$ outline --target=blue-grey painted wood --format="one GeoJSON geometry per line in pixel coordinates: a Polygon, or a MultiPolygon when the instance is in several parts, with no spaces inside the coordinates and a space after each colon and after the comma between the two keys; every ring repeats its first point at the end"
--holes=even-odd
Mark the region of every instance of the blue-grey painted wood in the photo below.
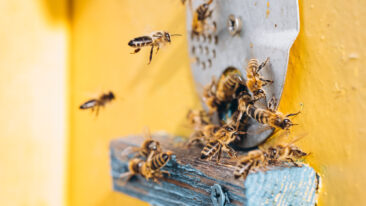
{"type": "Polygon", "coordinates": [[[249,174],[245,182],[242,180],[235,180],[232,174],[233,168],[224,164],[218,165],[213,161],[201,161],[199,158],[200,148],[194,147],[188,149],[182,145],[184,139],[177,137],[169,137],[165,134],[159,134],[152,137],[160,141],[164,150],[172,150],[175,154],[172,159],[163,169],[170,172],[170,176],[166,176],[161,180],[159,184],[152,181],[147,181],[138,175],[126,182],[120,179],[120,175],[128,171],[128,160],[135,155],[133,148],[140,145],[143,141],[143,137],[133,136],[112,141],[110,145],[110,149],[113,183],[114,190],[118,191],[145,201],[153,205],[212,205],[212,201],[210,197],[211,191],[211,187],[215,184],[219,184],[229,199],[229,205],[314,205],[316,201],[316,192],[318,184],[318,177],[312,168],[306,166],[294,168],[277,168],[264,172],[253,173],[249,174]]]}

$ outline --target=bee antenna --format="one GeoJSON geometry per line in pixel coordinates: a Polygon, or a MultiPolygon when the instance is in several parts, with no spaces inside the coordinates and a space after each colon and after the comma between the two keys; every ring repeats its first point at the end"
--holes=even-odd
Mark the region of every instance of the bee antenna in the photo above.
{"type": "Polygon", "coordinates": [[[169,36],[184,36],[181,34],[172,34],[169,36]]]}

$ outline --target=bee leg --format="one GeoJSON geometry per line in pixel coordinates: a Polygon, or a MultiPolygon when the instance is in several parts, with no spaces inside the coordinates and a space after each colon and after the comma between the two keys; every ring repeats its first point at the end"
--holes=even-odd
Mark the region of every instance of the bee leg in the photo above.
{"type": "Polygon", "coordinates": [[[271,80],[267,80],[262,78],[259,79],[263,82],[265,82],[261,85],[263,86],[267,86],[265,85],[271,84],[275,81],[271,80]]]}
{"type": "Polygon", "coordinates": [[[267,107],[270,111],[275,112],[275,109],[277,105],[277,101],[275,97],[272,97],[270,101],[268,102],[268,106],[267,107]]]}
{"type": "Polygon", "coordinates": [[[155,54],[157,54],[159,50],[159,48],[161,47],[157,46],[157,49],[155,54]]]}
{"type": "Polygon", "coordinates": [[[153,53],[154,45],[152,45],[151,48],[149,59],[149,63],[147,64],[150,64],[152,59],[153,53]]]}
{"type": "Polygon", "coordinates": [[[96,108],[96,116],[98,116],[99,112],[100,105],[99,107],[99,104],[96,108]]]}
{"type": "Polygon", "coordinates": [[[167,171],[160,171],[165,174],[166,174],[170,177],[171,176],[169,172],[167,171]]]}
{"type": "Polygon", "coordinates": [[[263,68],[264,68],[269,61],[269,57],[267,57],[267,59],[261,64],[260,64],[256,70],[256,74],[257,73],[263,68]]]}
{"type": "Polygon", "coordinates": [[[225,145],[223,146],[225,150],[226,150],[230,157],[237,157],[235,150],[229,146],[225,145]]]}
{"type": "Polygon", "coordinates": [[[220,149],[219,148],[217,159],[216,161],[218,164],[221,158],[222,150],[221,146],[220,149]]]}
{"type": "Polygon", "coordinates": [[[134,54],[139,52],[141,49],[142,48],[138,48],[136,49],[135,49],[133,53],[129,53],[131,54],[134,54]]]}
{"type": "Polygon", "coordinates": [[[296,167],[300,167],[300,165],[295,162],[292,158],[289,157],[285,159],[288,160],[292,165],[296,167]]]}

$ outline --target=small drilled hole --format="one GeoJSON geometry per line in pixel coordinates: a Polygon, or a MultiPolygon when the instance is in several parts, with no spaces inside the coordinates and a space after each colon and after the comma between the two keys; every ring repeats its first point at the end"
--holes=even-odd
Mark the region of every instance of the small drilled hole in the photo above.
{"type": "Polygon", "coordinates": [[[208,67],[211,67],[212,65],[212,63],[211,59],[208,59],[208,67]]]}
{"type": "Polygon", "coordinates": [[[206,69],[206,65],[205,62],[202,62],[201,67],[202,65],[202,69],[206,69]]]}
{"type": "Polygon", "coordinates": [[[202,35],[202,41],[205,42],[206,41],[206,37],[203,33],[202,35]]]}
{"type": "Polygon", "coordinates": [[[214,48],[212,51],[212,54],[213,58],[216,58],[216,52],[214,48]]]}
{"type": "Polygon", "coordinates": [[[196,50],[196,47],[194,46],[192,46],[191,50],[192,54],[195,54],[196,50]]]}
{"type": "Polygon", "coordinates": [[[217,24],[214,20],[213,23],[212,23],[215,31],[216,31],[217,25],[217,24]]]}
{"type": "Polygon", "coordinates": [[[199,53],[203,53],[203,49],[201,45],[199,45],[199,53]]]}
{"type": "Polygon", "coordinates": [[[210,33],[208,36],[208,42],[211,43],[212,39],[212,35],[210,33]]]}
{"type": "Polygon", "coordinates": [[[215,44],[217,45],[219,40],[217,34],[215,37],[215,44]]]}
{"type": "Polygon", "coordinates": [[[205,46],[205,54],[208,55],[209,54],[209,50],[207,46],[205,46]]]}
{"type": "Polygon", "coordinates": [[[200,61],[199,57],[196,57],[195,60],[196,60],[196,64],[199,65],[200,63],[200,61]]]}

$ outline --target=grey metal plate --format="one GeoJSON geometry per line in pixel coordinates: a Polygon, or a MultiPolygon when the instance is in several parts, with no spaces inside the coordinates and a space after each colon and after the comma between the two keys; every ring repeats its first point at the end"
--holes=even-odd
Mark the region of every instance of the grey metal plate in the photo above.
{"type": "MultiPolygon", "coordinates": [[[[192,36],[188,35],[189,53],[192,59],[191,68],[197,87],[198,94],[202,95],[203,85],[207,85],[212,80],[212,76],[219,77],[225,69],[231,66],[237,68],[246,77],[245,67],[250,59],[255,58],[261,62],[270,56],[270,65],[261,70],[261,74],[267,79],[274,80],[274,83],[264,88],[267,94],[267,101],[274,96],[280,101],[286,75],[289,55],[289,51],[299,32],[299,21],[298,0],[278,0],[272,3],[268,1],[236,0],[215,0],[210,6],[213,11],[212,17],[208,19],[208,24],[216,23],[217,27],[216,32],[206,33],[206,37],[192,38],[192,36]],[[242,29],[239,35],[233,36],[229,33],[227,26],[227,21],[230,14],[240,18],[242,22],[242,29]],[[218,40],[215,42],[215,35],[218,40]]],[[[258,134],[253,133],[263,126],[251,119],[249,130],[252,134],[249,134],[243,141],[240,146],[244,148],[254,147],[264,141],[273,131],[268,130],[258,134]]],[[[187,6],[187,19],[188,33],[191,34],[192,12],[189,6],[187,6]]],[[[200,0],[195,0],[191,3],[194,10],[205,1],[200,0]]],[[[259,103],[258,107],[266,107],[264,101],[259,103]]]]}

